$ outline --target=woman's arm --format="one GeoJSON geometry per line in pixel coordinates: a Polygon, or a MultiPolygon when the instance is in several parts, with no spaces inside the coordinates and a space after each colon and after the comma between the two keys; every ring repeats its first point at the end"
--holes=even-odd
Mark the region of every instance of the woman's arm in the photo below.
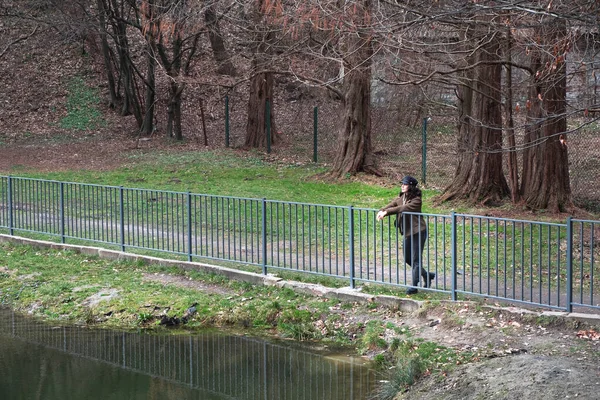
{"type": "Polygon", "coordinates": [[[398,199],[392,202],[380,210],[377,214],[376,219],[379,220],[383,219],[386,216],[399,214],[403,212],[421,212],[422,206],[422,201],[421,197],[416,197],[411,199],[404,204],[403,205],[400,196],[398,199]]]}

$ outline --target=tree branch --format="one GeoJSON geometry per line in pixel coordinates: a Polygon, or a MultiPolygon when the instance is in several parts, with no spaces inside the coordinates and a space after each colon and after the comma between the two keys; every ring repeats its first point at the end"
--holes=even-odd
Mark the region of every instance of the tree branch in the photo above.
{"type": "Polygon", "coordinates": [[[0,53],[0,58],[1,58],[7,53],[11,46],[15,45],[15,44],[26,40],[32,36],[36,33],[39,27],[39,25],[34,28],[34,29],[31,33],[22,36],[9,43],[0,53]]]}

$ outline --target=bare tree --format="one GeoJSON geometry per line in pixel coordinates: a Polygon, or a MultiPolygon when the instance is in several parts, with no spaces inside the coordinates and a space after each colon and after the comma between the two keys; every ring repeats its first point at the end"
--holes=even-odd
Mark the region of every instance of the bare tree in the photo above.
{"type": "MultiPolygon", "coordinates": [[[[461,1],[394,3],[398,17],[392,34],[378,36],[385,39],[382,46],[389,64],[387,83],[398,85],[428,85],[455,86],[458,97],[458,164],[452,184],[446,190],[440,199],[465,199],[472,202],[496,203],[510,191],[514,203],[523,200],[530,209],[565,210],[571,204],[566,140],[568,115],[588,115],[588,110],[598,109],[597,105],[569,103],[567,97],[568,74],[591,76],[587,68],[592,64],[579,61],[589,50],[573,52],[573,43],[587,43],[593,54],[587,54],[588,59],[596,57],[589,39],[598,28],[594,19],[600,7],[596,2],[582,1],[558,1],[549,2],[492,1],[466,2],[461,1]],[[527,96],[527,120],[513,118],[514,100],[518,96],[527,96]],[[511,186],[507,186],[500,155],[508,153],[507,165],[511,186]],[[518,151],[522,154],[522,180],[519,185],[518,151]],[[506,78],[501,82],[498,66],[505,66],[506,78]],[[522,91],[528,76],[531,82],[529,92],[522,91]],[[499,110],[504,105],[504,118],[499,110]],[[508,134],[503,139],[502,130],[508,134]]],[[[573,120],[575,128],[568,131],[577,133],[580,118],[573,120]]]]}
{"type": "Polygon", "coordinates": [[[98,15],[98,30],[100,38],[102,54],[110,97],[109,102],[109,106],[112,108],[116,108],[121,98],[117,90],[113,64],[111,56],[111,51],[108,39],[108,32],[109,26],[108,24],[109,16],[107,15],[109,6],[106,0],[97,0],[96,3],[98,15]]]}
{"type": "Polygon", "coordinates": [[[237,73],[225,45],[222,32],[221,31],[216,9],[215,4],[210,3],[206,5],[204,13],[209,38],[214,57],[218,65],[218,73],[226,75],[235,76],[237,73]]]}
{"type": "Polygon", "coordinates": [[[139,126],[143,124],[143,120],[136,82],[135,66],[131,58],[130,41],[127,32],[128,21],[127,16],[130,11],[130,6],[125,0],[107,0],[105,6],[111,16],[110,23],[111,24],[118,56],[120,77],[123,85],[124,93],[121,110],[121,115],[128,115],[133,114],[139,126]]]}
{"type": "Polygon", "coordinates": [[[504,88],[504,103],[505,125],[506,135],[509,147],[509,152],[507,160],[507,165],[508,179],[512,202],[516,204],[520,201],[519,179],[518,170],[518,164],[516,150],[515,128],[514,124],[513,107],[513,95],[514,97],[513,84],[512,47],[513,43],[512,34],[510,27],[506,29],[506,37],[504,54],[505,58],[506,78],[504,88]]]}
{"type": "Polygon", "coordinates": [[[197,13],[198,9],[187,3],[174,0],[144,0],[141,7],[150,9],[145,14],[152,18],[145,22],[156,28],[156,32],[145,38],[155,42],[149,44],[152,49],[156,48],[156,54],[169,79],[169,96],[167,110],[167,135],[178,140],[183,140],[182,121],[182,94],[186,85],[182,75],[186,74],[191,65],[191,61],[195,53],[201,28],[197,26],[198,18],[197,13]]]}
{"type": "Polygon", "coordinates": [[[154,124],[156,95],[156,61],[157,55],[156,42],[156,36],[159,32],[160,27],[158,18],[154,16],[155,8],[155,0],[148,0],[141,9],[143,25],[141,27],[142,32],[146,40],[146,49],[147,71],[144,81],[146,85],[145,100],[145,106],[144,119],[140,131],[140,135],[151,135],[155,128],[154,124]]]}

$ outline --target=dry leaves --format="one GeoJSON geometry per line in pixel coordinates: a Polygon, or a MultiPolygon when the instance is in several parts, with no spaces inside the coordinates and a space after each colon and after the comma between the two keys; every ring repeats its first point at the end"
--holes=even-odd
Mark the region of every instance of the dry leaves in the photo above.
{"type": "Polygon", "coordinates": [[[586,339],[594,341],[600,340],[600,333],[599,333],[592,329],[588,330],[581,330],[577,332],[576,336],[579,338],[586,339]]]}

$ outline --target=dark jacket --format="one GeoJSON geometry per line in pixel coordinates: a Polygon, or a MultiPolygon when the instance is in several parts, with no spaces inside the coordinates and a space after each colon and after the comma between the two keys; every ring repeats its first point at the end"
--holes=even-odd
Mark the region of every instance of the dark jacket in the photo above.
{"type": "Polygon", "coordinates": [[[418,233],[420,231],[425,231],[427,227],[424,218],[420,215],[413,215],[413,214],[402,216],[402,212],[411,212],[420,213],[422,208],[422,200],[421,196],[417,196],[410,198],[407,201],[405,198],[408,193],[401,193],[398,197],[380,210],[382,211],[386,211],[388,216],[396,215],[397,219],[396,226],[398,226],[401,234],[408,236],[418,233]]]}

